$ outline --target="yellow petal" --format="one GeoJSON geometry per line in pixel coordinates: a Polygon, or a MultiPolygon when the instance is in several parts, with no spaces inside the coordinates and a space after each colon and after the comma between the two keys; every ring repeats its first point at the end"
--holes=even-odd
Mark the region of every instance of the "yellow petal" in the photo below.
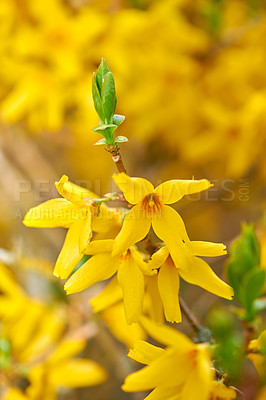
{"type": "Polygon", "coordinates": [[[173,346],[181,352],[189,351],[193,349],[195,345],[189,338],[182,333],[173,328],[166,325],[159,325],[153,322],[145,317],[141,317],[141,324],[150,336],[160,343],[161,343],[167,346],[173,346]]]}
{"type": "Polygon", "coordinates": [[[159,195],[161,199],[164,204],[172,204],[178,201],[185,195],[196,193],[206,190],[212,186],[210,182],[205,179],[200,180],[172,180],[165,182],[161,184],[155,188],[155,192],[159,195]]]}
{"type": "Polygon", "coordinates": [[[122,226],[122,214],[120,210],[110,208],[102,204],[100,208],[98,210],[100,211],[94,217],[92,223],[93,231],[97,232],[98,233],[105,233],[115,228],[117,229],[122,226]]]}
{"type": "Polygon", "coordinates": [[[107,379],[107,374],[105,370],[99,365],[93,361],[85,359],[74,359],[76,360],[71,360],[63,364],[57,365],[50,374],[50,379],[51,383],[57,387],[75,388],[82,387],[92,386],[97,385],[103,382],[107,379]]]}
{"type": "Polygon", "coordinates": [[[118,281],[121,286],[123,294],[125,313],[126,319],[128,324],[138,321],[140,316],[142,312],[144,293],[144,277],[138,266],[134,261],[131,255],[127,254],[120,262],[118,273],[118,281]]]}
{"type": "Polygon", "coordinates": [[[75,267],[81,259],[83,255],[80,251],[79,240],[80,242],[80,236],[82,231],[84,227],[84,219],[80,219],[73,223],[70,227],[67,233],[63,246],[56,262],[54,271],[54,275],[63,279],[67,279],[75,267]]]}
{"type": "Polygon", "coordinates": [[[169,400],[179,400],[180,398],[180,391],[179,387],[175,386],[173,387],[163,386],[159,386],[161,387],[157,387],[143,400],[160,400],[164,399],[169,400]]]}
{"type": "Polygon", "coordinates": [[[77,355],[78,354],[82,351],[83,351],[86,346],[86,341],[84,340],[77,340],[69,338],[62,341],[60,343],[55,349],[53,353],[51,355],[48,360],[49,365],[53,364],[58,365],[59,363],[63,363],[67,361],[70,358],[77,355]]]}
{"type": "Polygon", "coordinates": [[[164,322],[164,313],[162,301],[159,293],[158,286],[158,275],[154,275],[156,276],[147,276],[145,277],[146,283],[146,294],[144,301],[144,308],[148,316],[155,322],[159,324],[163,324],[164,322]]]}
{"type": "Polygon", "coordinates": [[[178,271],[177,269],[171,261],[166,261],[160,269],[158,276],[158,286],[160,295],[163,303],[166,320],[173,323],[176,322],[178,323],[182,321],[181,313],[179,303],[179,293],[180,281],[178,271]]]}
{"type": "Polygon", "coordinates": [[[135,205],[129,212],[125,218],[123,224],[122,228],[120,232],[116,238],[112,255],[122,254],[128,249],[136,243],[142,240],[148,234],[151,224],[151,220],[147,219],[145,212],[140,205],[135,205]]]}
{"type": "Polygon", "coordinates": [[[100,253],[112,252],[114,244],[114,240],[112,239],[108,239],[104,240],[94,240],[90,242],[87,246],[85,250],[85,254],[94,255],[100,253]]]}
{"type": "Polygon", "coordinates": [[[152,223],[153,228],[155,233],[160,239],[164,241],[176,265],[179,265],[186,256],[191,255],[191,246],[185,227],[184,223],[181,217],[175,210],[168,206],[164,205],[161,210],[161,218],[153,218],[152,223]]]}
{"type": "Polygon", "coordinates": [[[144,274],[150,276],[155,275],[157,274],[157,270],[150,264],[144,261],[139,251],[132,247],[131,249],[130,247],[130,251],[133,259],[143,273],[144,274]]]}
{"type": "Polygon", "coordinates": [[[162,246],[157,252],[153,254],[149,263],[153,268],[158,268],[162,266],[168,257],[169,255],[169,251],[167,247],[166,246],[162,246]]]}
{"type": "Polygon", "coordinates": [[[103,310],[110,307],[123,299],[123,295],[121,287],[118,282],[117,280],[117,276],[115,276],[105,287],[97,296],[91,299],[90,298],[90,303],[95,313],[101,312],[103,310]]]}
{"type": "Polygon", "coordinates": [[[82,231],[81,229],[79,240],[79,247],[80,253],[84,253],[85,250],[89,243],[92,236],[92,232],[91,223],[92,219],[91,212],[88,208],[87,210],[87,217],[84,219],[83,224],[82,231]]]}
{"type": "Polygon", "coordinates": [[[101,317],[107,325],[112,334],[121,342],[125,344],[128,348],[132,348],[137,340],[145,340],[147,336],[145,332],[142,327],[138,323],[134,323],[128,326],[125,316],[124,307],[122,301],[104,310],[100,315],[101,317]]]}
{"type": "Polygon", "coordinates": [[[129,357],[140,363],[149,365],[149,364],[162,355],[165,351],[165,350],[161,348],[141,340],[139,340],[135,342],[134,349],[131,349],[128,354],[129,357]]]}
{"type": "Polygon", "coordinates": [[[89,190],[88,190],[77,185],[69,181],[69,178],[65,175],[63,175],[60,180],[60,181],[55,183],[58,193],[62,196],[67,200],[73,203],[80,205],[85,206],[84,198],[90,197],[95,198],[99,197],[98,196],[89,190]]]}
{"type": "Polygon", "coordinates": [[[152,184],[148,181],[144,179],[140,178],[134,178],[130,177],[124,173],[117,174],[113,174],[113,178],[116,184],[123,193],[127,201],[132,204],[137,204],[141,202],[143,198],[149,194],[154,192],[154,188],[152,184]]]}
{"type": "Polygon", "coordinates": [[[136,372],[129,375],[126,379],[122,389],[127,392],[149,390],[161,385],[170,386],[177,386],[183,382],[189,372],[190,366],[185,357],[184,358],[184,353],[180,354],[175,350],[172,349],[168,349],[163,352],[161,356],[155,359],[151,364],[136,372]]]}
{"type": "Polygon", "coordinates": [[[76,293],[81,291],[96,283],[107,279],[114,275],[117,270],[118,266],[118,262],[119,258],[114,256],[112,259],[109,253],[102,254],[98,254],[92,257],[86,262],[69,278],[64,287],[67,293],[67,294],[76,293]]]}
{"type": "Polygon", "coordinates": [[[223,243],[217,243],[201,241],[191,241],[192,251],[194,255],[199,256],[205,257],[207,256],[211,257],[223,255],[227,254],[226,247],[223,243]]]}
{"type": "Polygon", "coordinates": [[[30,209],[25,216],[23,222],[25,226],[30,227],[48,228],[61,227],[66,227],[70,225],[81,216],[83,210],[65,199],[59,198],[49,200],[41,204],[36,207],[30,209]]]}
{"type": "Polygon", "coordinates": [[[218,399],[227,400],[232,400],[236,398],[237,397],[237,393],[235,389],[232,387],[228,387],[220,381],[214,381],[214,379],[211,383],[211,395],[214,400],[220,400],[218,399]]]}
{"type": "Polygon", "coordinates": [[[0,291],[11,296],[15,296],[17,297],[24,296],[24,293],[25,294],[23,290],[16,281],[14,276],[10,269],[9,269],[4,265],[0,262],[0,277],[1,275],[0,284],[0,291]]]}
{"type": "Polygon", "coordinates": [[[180,264],[179,275],[186,281],[192,284],[198,285],[208,291],[217,295],[218,296],[231,300],[234,294],[233,289],[218,277],[204,260],[194,256],[187,259],[186,263],[180,264]]]}
{"type": "Polygon", "coordinates": [[[185,384],[182,391],[182,395],[180,396],[180,400],[193,400],[197,399],[200,392],[200,400],[209,400],[210,396],[211,382],[212,378],[211,367],[211,362],[208,356],[208,353],[204,349],[199,351],[197,356],[196,365],[191,368],[190,373],[185,381],[185,384]]]}

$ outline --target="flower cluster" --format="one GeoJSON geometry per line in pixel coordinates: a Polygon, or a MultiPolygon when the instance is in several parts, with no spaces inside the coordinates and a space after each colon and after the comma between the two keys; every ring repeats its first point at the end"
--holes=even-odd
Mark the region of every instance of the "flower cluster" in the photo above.
{"type": "Polygon", "coordinates": [[[67,323],[67,317],[66,308],[62,305],[48,305],[37,299],[29,297],[23,289],[16,281],[10,269],[4,265],[0,263],[0,272],[1,276],[0,289],[0,394],[4,391],[3,400],[37,400],[41,398],[45,400],[55,400],[60,389],[67,389],[98,385],[107,379],[107,372],[94,361],[83,358],[74,358],[86,348],[87,341],[85,337],[70,335],[66,335],[67,323]],[[15,387],[23,379],[27,379],[28,383],[25,393],[15,387]]]}
{"type": "Polygon", "coordinates": [[[32,227],[52,227],[63,226],[69,229],[62,249],[56,263],[54,274],[64,280],[74,271],[64,286],[68,294],[79,292],[96,283],[110,278],[117,273],[117,279],[122,291],[126,318],[129,324],[138,321],[142,313],[144,297],[148,278],[156,275],[156,282],[166,319],[171,322],[181,322],[181,315],[178,298],[180,276],[189,283],[197,285],[219,296],[229,299],[233,296],[233,289],[215,275],[207,263],[197,256],[219,256],[226,253],[224,244],[217,243],[190,241],[180,214],[168,205],[179,201],[182,197],[208,189],[212,185],[206,180],[174,180],[165,182],[155,188],[147,180],[140,178],[131,178],[123,173],[112,176],[128,203],[133,206],[125,217],[118,233],[121,214],[116,209],[108,208],[103,204],[97,206],[93,203],[95,195],[84,189],[73,184],[64,175],[56,185],[59,192],[64,198],[50,200],[30,210],[24,218],[25,225],[32,227]],[[151,226],[158,237],[164,244],[161,249],[149,255],[149,259],[137,249],[136,244],[142,241],[149,233],[151,226]],[[91,256],[77,271],[73,270],[85,254],[91,256]]]}

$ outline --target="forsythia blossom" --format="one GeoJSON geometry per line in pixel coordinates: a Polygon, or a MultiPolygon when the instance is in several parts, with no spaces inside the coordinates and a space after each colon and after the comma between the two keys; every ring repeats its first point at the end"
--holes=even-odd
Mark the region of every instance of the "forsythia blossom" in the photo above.
{"type": "Polygon", "coordinates": [[[149,400],[155,400],[163,398],[169,400],[193,400],[197,399],[200,392],[200,400],[217,399],[234,399],[236,396],[234,390],[224,386],[220,388],[214,379],[214,369],[212,364],[210,351],[205,344],[195,344],[183,334],[167,326],[159,326],[143,317],[141,323],[149,335],[159,342],[166,346],[166,350],[143,341],[137,341],[133,350],[129,351],[129,356],[135,360],[147,366],[140,370],[129,375],[125,380],[122,389],[127,392],[131,392],[149,390],[153,390],[146,399],[149,400]]]}
{"type": "Polygon", "coordinates": [[[116,234],[120,224],[119,214],[114,209],[110,209],[103,205],[99,207],[92,202],[97,196],[90,191],[68,181],[68,177],[64,175],[56,185],[58,192],[64,197],[49,200],[31,209],[26,215],[23,222],[27,227],[42,227],[46,228],[63,227],[68,228],[68,232],[62,249],[57,260],[54,271],[55,275],[63,279],[67,278],[75,267],[82,257],[85,249],[91,239],[93,231],[99,233],[103,238],[105,233],[111,235],[116,234]]]}

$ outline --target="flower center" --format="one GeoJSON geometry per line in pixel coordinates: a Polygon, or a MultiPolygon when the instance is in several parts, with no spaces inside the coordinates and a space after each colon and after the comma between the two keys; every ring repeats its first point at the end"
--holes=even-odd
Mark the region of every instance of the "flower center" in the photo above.
{"type": "Polygon", "coordinates": [[[151,193],[144,197],[144,198],[142,201],[142,206],[149,216],[150,215],[157,214],[161,211],[162,205],[162,204],[159,197],[156,193],[151,193]]]}

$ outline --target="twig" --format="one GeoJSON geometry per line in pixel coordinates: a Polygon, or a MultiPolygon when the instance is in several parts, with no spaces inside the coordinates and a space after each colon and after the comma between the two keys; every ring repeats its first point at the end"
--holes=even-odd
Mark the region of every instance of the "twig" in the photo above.
{"type": "Polygon", "coordinates": [[[126,173],[126,171],[120,152],[120,148],[117,146],[116,148],[112,149],[110,145],[108,151],[112,154],[112,158],[117,168],[118,172],[122,172],[126,173]]]}
{"type": "Polygon", "coordinates": [[[186,317],[188,321],[196,333],[198,334],[202,327],[196,317],[194,316],[184,300],[183,299],[182,297],[179,298],[180,306],[182,311],[186,317]]]}

